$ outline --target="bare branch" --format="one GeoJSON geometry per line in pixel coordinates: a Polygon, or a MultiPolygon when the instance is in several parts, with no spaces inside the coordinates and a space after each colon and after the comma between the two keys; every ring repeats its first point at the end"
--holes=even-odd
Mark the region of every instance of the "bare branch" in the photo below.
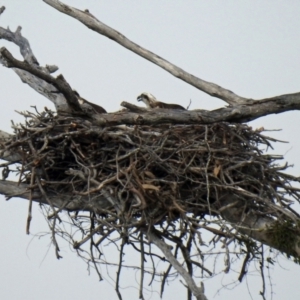
{"type": "MultiPolygon", "coordinates": [[[[276,114],[293,110],[300,110],[300,93],[295,93],[297,94],[284,95],[260,101],[257,101],[250,105],[245,105],[230,107],[226,107],[210,111],[201,110],[187,111],[164,109],[147,110],[143,113],[136,113],[123,111],[112,114],[102,115],[93,115],[93,123],[96,125],[119,125],[123,124],[140,125],[153,125],[166,123],[181,124],[210,124],[220,122],[230,122],[241,123],[251,121],[270,114],[276,114]]],[[[129,105],[126,103],[122,102],[122,104],[135,111],[139,109],[135,109],[135,105],[129,105]]]]}
{"type": "Polygon", "coordinates": [[[295,106],[293,109],[299,109],[300,103],[300,93],[294,94],[284,95],[267,99],[264,99],[259,102],[252,99],[248,99],[237,95],[232,92],[217,85],[200,79],[190,74],[155,54],[142,47],[126,38],[126,37],[117,31],[101,22],[92,15],[86,12],[67,5],[57,0],[42,0],[56,9],[78,20],[91,29],[111,39],[128,49],[159,66],[176,77],[212,96],[222,99],[230,105],[235,105],[239,108],[243,105],[253,107],[252,114],[256,113],[257,106],[255,106],[263,101],[263,107],[267,104],[267,108],[263,114],[262,109],[258,112],[259,116],[252,118],[245,117],[243,122],[252,120],[261,116],[268,115],[269,101],[279,102],[283,101],[283,110],[278,107],[274,107],[270,113],[276,113],[291,110],[293,108],[288,109],[284,109],[285,106],[290,104],[295,106]]]}
{"type": "MultiPolygon", "coordinates": [[[[21,54],[28,63],[35,66],[39,66],[39,64],[31,49],[30,45],[28,40],[21,35],[21,31],[22,27],[19,26],[16,30],[17,31],[13,32],[9,29],[5,29],[1,27],[0,28],[0,40],[1,38],[14,43],[19,46],[21,54]]],[[[2,6],[1,11],[0,15],[4,10],[3,7],[2,6]]]]}
{"type": "Polygon", "coordinates": [[[129,103],[125,101],[122,101],[120,105],[128,109],[129,111],[137,113],[143,112],[147,112],[148,110],[148,109],[143,107],[137,106],[133,104],[129,103]]]}
{"type": "Polygon", "coordinates": [[[101,22],[91,14],[69,6],[57,0],[43,0],[44,2],[58,10],[76,19],[81,22],[89,28],[113,40],[134,53],[141,56],[146,59],[162,68],[176,77],[204,92],[210,95],[221,99],[231,105],[240,104],[247,104],[253,100],[248,99],[238,96],[231,91],[223,88],[213,83],[205,81],[185,71],[159,56],[148,50],[131,41],[119,32],[101,22]]]}
{"type": "Polygon", "coordinates": [[[61,74],[56,78],[52,77],[52,76],[25,62],[20,61],[14,58],[10,52],[3,46],[0,50],[0,56],[2,60],[4,59],[7,67],[12,68],[16,68],[24,70],[41,79],[51,84],[58,89],[58,91],[62,93],[65,97],[69,105],[71,106],[75,113],[83,113],[77,97],[67,82],[61,74]]]}
{"type": "Polygon", "coordinates": [[[144,233],[146,233],[150,242],[152,242],[161,250],[168,260],[183,278],[191,291],[192,291],[197,300],[207,300],[207,299],[202,290],[202,288],[197,286],[193,279],[190,275],[182,266],[174,256],[170,250],[170,247],[162,240],[158,237],[151,231],[148,231],[144,233]]]}
{"type": "MultiPolygon", "coordinates": [[[[107,201],[105,197],[98,195],[92,197],[86,196],[62,195],[63,194],[55,195],[50,193],[46,193],[48,197],[53,204],[54,207],[60,208],[64,207],[64,210],[71,211],[76,211],[80,210],[87,211],[97,211],[102,212],[111,207],[111,204],[107,201]]],[[[7,181],[0,180],[0,194],[4,195],[9,199],[13,197],[18,197],[26,200],[30,200],[30,186],[26,184],[11,181],[7,181]]],[[[47,200],[42,197],[41,193],[35,190],[32,194],[32,201],[40,204],[44,204],[48,205],[47,200]]]]}
{"type": "MultiPolygon", "coordinates": [[[[17,74],[23,82],[28,84],[32,88],[36,91],[41,94],[55,104],[57,111],[62,111],[67,112],[71,111],[70,108],[63,95],[64,94],[54,93],[53,92],[57,91],[54,86],[39,78],[26,71],[16,68],[12,68],[17,74]]],[[[41,67],[33,53],[28,40],[21,35],[21,27],[18,27],[16,31],[12,32],[11,30],[0,27],[0,39],[4,39],[8,41],[12,42],[18,46],[20,50],[21,54],[26,62],[34,68],[36,68],[46,74],[54,73],[58,68],[57,66],[53,65],[46,65],[46,67],[41,67]]],[[[5,61],[0,58],[0,62],[5,65],[5,61]]],[[[5,8],[3,6],[0,11],[3,12],[5,8]]]]}
{"type": "MultiPolygon", "coordinates": [[[[260,215],[256,215],[253,211],[250,211],[246,214],[243,213],[244,208],[239,206],[233,207],[232,206],[228,209],[225,209],[221,214],[224,219],[229,222],[240,232],[247,235],[252,238],[262,243],[278,250],[284,253],[286,252],[286,244],[275,244],[274,237],[270,234],[270,230],[274,225],[276,221],[272,218],[267,216],[260,215]]],[[[296,256],[300,256],[300,247],[297,245],[300,245],[300,236],[295,236],[294,242],[289,250],[296,254],[296,256]]],[[[234,196],[230,195],[224,197],[226,200],[226,202],[233,202],[236,200],[234,196]]]]}

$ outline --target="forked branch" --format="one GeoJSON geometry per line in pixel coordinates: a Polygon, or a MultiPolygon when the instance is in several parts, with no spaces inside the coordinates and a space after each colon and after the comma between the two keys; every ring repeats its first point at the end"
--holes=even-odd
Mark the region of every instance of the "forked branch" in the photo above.
{"type": "Polygon", "coordinates": [[[43,0],[43,1],[61,12],[66,14],[76,19],[81,22],[89,28],[113,40],[122,46],[162,68],[176,77],[204,92],[210,95],[221,99],[230,105],[245,104],[253,102],[252,100],[241,97],[231,91],[221,87],[219,85],[209,82],[203,80],[187,72],[163,58],[148,50],[133,42],[124,36],[124,35],[110,27],[100,21],[87,11],[82,11],[80,10],[65,4],[57,0],[43,0]]]}
{"type": "Polygon", "coordinates": [[[170,252],[170,247],[162,240],[158,237],[157,237],[155,233],[151,231],[147,231],[147,235],[150,242],[154,243],[163,253],[167,259],[172,265],[175,270],[181,275],[197,300],[207,300],[207,299],[203,292],[202,287],[198,287],[193,279],[190,275],[178,261],[173,255],[171,251],[170,252]]]}

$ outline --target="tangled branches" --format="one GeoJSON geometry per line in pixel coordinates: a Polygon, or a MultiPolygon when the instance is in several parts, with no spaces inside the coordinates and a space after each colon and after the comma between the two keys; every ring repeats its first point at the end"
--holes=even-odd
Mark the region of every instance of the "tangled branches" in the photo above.
{"type": "Polygon", "coordinates": [[[118,263],[114,262],[117,269],[116,288],[120,298],[118,289],[125,245],[131,245],[140,255],[141,278],[140,283],[140,294],[142,298],[144,277],[148,273],[151,283],[157,275],[162,281],[161,295],[167,279],[172,275],[170,266],[163,274],[156,270],[154,259],[165,261],[167,257],[160,257],[151,247],[151,242],[158,244],[163,238],[172,244],[172,255],[176,258],[181,257],[190,275],[200,271],[202,277],[211,277],[216,271],[207,269],[204,264],[202,247],[206,245],[201,234],[206,231],[212,234],[213,248],[221,247],[226,249],[225,273],[230,270],[229,244],[234,242],[240,254],[246,256],[238,280],[243,278],[250,260],[263,253],[256,241],[262,242],[276,248],[290,256],[299,257],[295,239],[290,239],[287,245],[281,229],[283,225],[298,233],[299,215],[290,207],[292,198],[299,202],[300,189],[293,187],[292,183],[300,180],[283,172],[288,166],[281,166],[276,162],[284,157],[264,153],[274,140],[244,124],[217,123],[210,125],[180,125],[95,127],[90,121],[76,117],[64,117],[47,110],[40,113],[22,113],[26,120],[25,124],[13,125],[14,136],[2,146],[3,151],[19,153],[20,160],[6,163],[3,175],[14,169],[10,166],[17,164],[19,183],[27,187],[30,202],[27,229],[29,233],[32,200],[43,204],[48,219],[58,259],[59,247],[55,236],[60,235],[68,240],[82,257],[85,252],[88,263],[92,262],[101,278],[98,266],[105,263],[101,246],[105,242],[115,244],[120,254],[118,263]],[[145,256],[151,257],[152,267],[145,268],[145,256]],[[60,224],[68,224],[76,230],[68,231],[60,224]],[[67,212],[67,221],[61,217],[63,211],[67,212]],[[91,244],[88,250],[83,249],[88,240],[91,244]]]}

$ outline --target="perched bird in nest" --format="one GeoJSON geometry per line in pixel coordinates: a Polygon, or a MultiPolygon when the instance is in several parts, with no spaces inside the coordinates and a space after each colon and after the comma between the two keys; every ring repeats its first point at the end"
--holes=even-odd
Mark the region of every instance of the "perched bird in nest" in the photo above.
{"type": "Polygon", "coordinates": [[[145,92],[144,92],[137,97],[137,101],[141,101],[145,103],[148,109],[149,108],[157,108],[174,109],[185,110],[185,108],[177,104],[170,104],[158,101],[152,94],[145,92]]]}
{"type": "Polygon", "coordinates": [[[102,107],[96,104],[92,103],[81,97],[77,91],[75,89],[74,91],[75,95],[78,97],[78,101],[81,106],[82,106],[83,110],[90,110],[94,112],[99,114],[106,113],[108,112],[102,107]]]}

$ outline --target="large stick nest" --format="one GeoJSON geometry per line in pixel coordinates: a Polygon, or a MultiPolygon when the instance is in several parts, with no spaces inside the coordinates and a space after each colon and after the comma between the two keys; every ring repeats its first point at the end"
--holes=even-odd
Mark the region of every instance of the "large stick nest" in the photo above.
{"type": "MultiPolygon", "coordinates": [[[[120,275],[124,259],[124,245],[129,243],[139,254],[140,262],[136,259],[125,267],[141,270],[141,283],[148,274],[150,283],[157,277],[161,283],[161,297],[166,282],[177,275],[171,272],[170,266],[162,273],[157,269],[159,261],[167,261],[151,248],[151,241],[145,241],[143,237],[151,232],[160,238],[165,238],[174,245],[173,255],[187,265],[190,273],[195,268],[201,272],[200,276],[211,276],[220,271],[215,269],[218,264],[214,263],[214,270],[210,271],[204,264],[202,252],[218,257],[220,253],[218,247],[225,248],[225,274],[231,267],[228,245],[233,241],[240,250],[233,251],[245,257],[238,280],[242,281],[250,261],[259,257],[263,260],[263,252],[250,237],[246,238],[239,225],[248,214],[255,215],[258,220],[262,217],[275,221],[270,233],[276,232],[273,244],[290,255],[297,256],[294,252],[294,237],[287,243],[287,233],[294,229],[293,217],[298,214],[290,207],[292,198],[298,202],[300,198],[299,189],[292,185],[300,179],[282,172],[288,165],[281,166],[276,162],[284,157],[266,154],[266,150],[275,140],[244,124],[234,124],[222,123],[207,125],[106,126],[100,127],[94,126],[91,121],[77,117],[60,116],[48,110],[39,113],[24,112],[25,124],[13,124],[14,136],[2,146],[3,151],[19,154],[22,159],[16,163],[19,181],[28,187],[30,200],[37,195],[47,204],[42,206],[48,221],[57,258],[61,258],[56,235],[66,239],[89,266],[91,262],[102,280],[99,265],[103,264],[116,267],[116,289],[118,294],[120,275]],[[240,218],[232,221],[224,212],[235,209],[240,218]],[[203,241],[202,229],[209,233],[209,243],[203,241]],[[103,247],[104,241],[111,246],[105,256],[103,247]],[[60,223],[63,210],[67,211],[67,219],[60,223]],[[146,256],[150,256],[150,266],[146,267],[146,256]],[[111,256],[113,244],[117,252],[111,256]],[[204,248],[210,243],[214,246],[210,249],[204,248]],[[61,199],[58,203],[50,199],[61,199]],[[183,255],[180,259],[178,248],[183,255]],[[89,240],[90,247],[85,246],[89,240]]],[[[29,234],[32,201],[30,201],[27,228],[29,234]]],[[[4,169],[6,176],[14,162],[9,162],[4,169]]],[[[143,286],[142,282],[139,289],[142,295],[143,286]]]]}
{"type": "Polygon", "coordinates": [[[221,123],[209,125],[175,125],[94,127],[91,122],[79,118],[58,116],[47,110],[41,113],[34,114],[29,112],[22,113],[26,119],[25,125],[13,125],[15,135],[5,146],[7,150],[21,152],[23,159],[19,168],[20,182],[29,184],[32,189],[43,189],[44,194],[50,193],[60,195],[68,194],[86,196],[91,199],[96,195],[102,194],[111,205],[103,210],[97,206],[94,212],[101,215],[111,213],[125,216],[126,222],[134,215],[138,218],[140,226],[147,226],[176,220],[188,212],[197,216],[213,215],[222,205],[222,195],[231,194],[247,203],[247,207],[259,213],[271,214],[270,203],[278,203],[282,206],[291,205],[287,195],[299,200],[299,191],[291,186],[292,177],[281,172],[288,165],[280,166],[275,162],[283,157],[264,154],[273,139],[262,135],[260,130],[256,131],[244,124],[235,124],[221,123]]]}

